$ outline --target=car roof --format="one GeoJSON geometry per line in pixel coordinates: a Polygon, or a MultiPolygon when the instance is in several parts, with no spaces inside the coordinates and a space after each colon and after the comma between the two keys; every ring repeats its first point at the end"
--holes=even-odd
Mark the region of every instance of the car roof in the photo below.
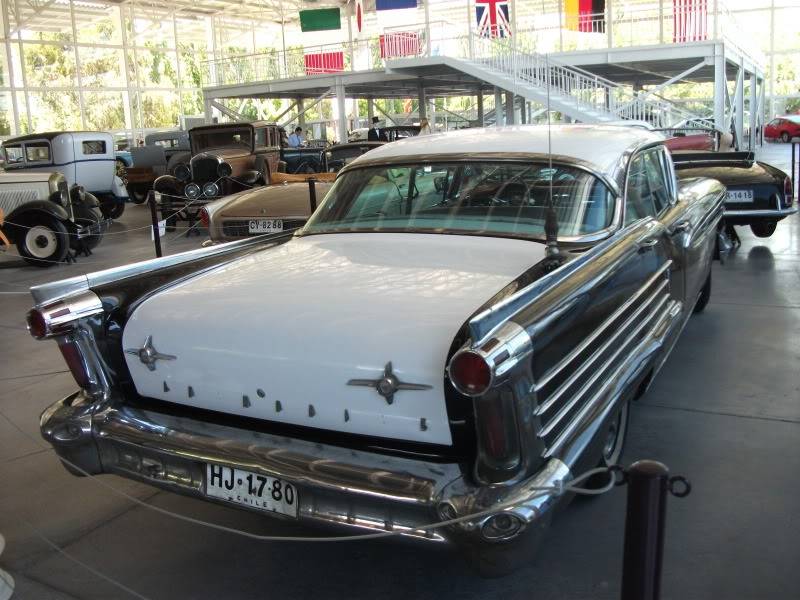
{"type": "Polygon", "coordinates": [[[569,158],[589,164],[609,178],[614,179],[620,167],[621,157],[640,146],[664,142],[664,137],[659,133],[636,127],[605,125],[559,124],[550,126],[544,125],[525,125],[494,128],[475,128],[407,138],[383,145],[354,160],[347,168],[352,168],[365,163],[388,162],[419,156],[431,159],[465,155],[486,156],[501,154],[534,155],[550,155],[569,158]]]}
{"type": "Polygon", "coordinates": [[[196,126],[190,129],[189,132],[218,129],[232,128],[246,126],[250,126],[254,128],[257,128],[269,126],[278,126],[275,122],[267,121],[252,121],[249,122],[216,123],[196,126]]]}
{"type": "Polygon", "coordinates": [[[99,135],[111,136],[109,132],[95,131],[73,130],[75,131],[55,131],[36,133],[9,138],[3,141],[3,144],[16,143],[45,139],[51,141],[60,135],[69,134],[74,134],[98,136],[99,135]]]}

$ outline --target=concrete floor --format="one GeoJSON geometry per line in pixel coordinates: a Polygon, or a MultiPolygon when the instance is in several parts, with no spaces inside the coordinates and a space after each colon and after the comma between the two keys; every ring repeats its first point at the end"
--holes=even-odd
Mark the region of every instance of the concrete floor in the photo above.
{"type": "MultiPolygon", "coordinates": [[[[145,209],[131,205],[90,259],[45,270],[30,268],[12,255],[0,256],[0,531],[8,542],[0,566],[15,576],[18,598],[53,599],[76,598],[350,598],[464,598],[613,599],[619,597],[625,492],[621,487],[597,499],[575,501],[554,523],[544,550],[516,575],[500,580],[480,580],[468,572],[457,557],[444,550],[382,541],[331,544],[261,543],[179,521],[143,508],[103,486],[107,483],[132,496],[189,516],[265,534],[301,531],[256,515],[165,493],[109,475],[95,480],[68,476],[38,435],[37,418],[43,408],[75,388],[54,343],[34,342],[24,329],[24,314],[30,304],[27,286],[152,256],[147,230],[145,209]],[[106,577],[130,588],[130,593],[109,582],[106,577]]],[[[654,457],[692,480],[694,492],[684,500],[670,499],[662,592],[663,599],[776,599],[800,597],[800,381],[800,220],[795,216],[781,223],[774,237],[761,241],[740,227],[743,245],[729,263],[714,266],[712,299],[705,313],[691,319],[682,337],[649,394],[635,406],[624,462],[654,457]]],[[[788,169],[788,147],[769,144],[762,153],[765,160],[788,169]]],[[[166,242],[170,253],[197,246],[202,238],[179,238],[166,242]]]]}

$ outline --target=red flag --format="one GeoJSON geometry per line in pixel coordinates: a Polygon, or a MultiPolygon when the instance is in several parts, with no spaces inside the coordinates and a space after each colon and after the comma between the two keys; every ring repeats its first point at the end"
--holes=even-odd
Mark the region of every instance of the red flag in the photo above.
{"type": "Polygon", "coordinates": [[[344,63],[344,54],[342,50],[337,52],[332,52],[312,53],[304,55],[305,70],[307,75],[330,73],[343,71],[344,63]]]}

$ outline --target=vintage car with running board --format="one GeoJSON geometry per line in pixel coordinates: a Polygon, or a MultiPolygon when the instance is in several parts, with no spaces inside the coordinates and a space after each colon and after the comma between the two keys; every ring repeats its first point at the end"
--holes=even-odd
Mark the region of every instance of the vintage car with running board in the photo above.
{"type": "Polygon", "coordinates": [[[748,225],[755,237],[768,238],[774,233],[779,221],[797,212],[798,208],[794,204],[792,180],[789,175],[776,167],[756,160],[753,152],[674,152],[673,157],[679,179],[704,176],[716,179],[725,185],[727,189],[724,220],[734,241],[739,241],[733,226],[748,225]]]}
{"type": "Polygon", "coordinates": [[[691,315],[707,306],[725,190],[717,181],[703,178],[678,182],[661,134],[631,128],[567,125],[465,130],[404,140],[378,147],[347,165],[306,225],[296,233],[274,233],[33,287],[35,305],[27,317],[32,336],[56,340],[80,389],[43,411],[40,432],[75,474],[114,473],[165,489],[302,523],[337,525],[354,533],[389,532],[429,543],[452,542],[484,576],[501,575],[529,561],[555,511],[571,497],[554,489],[590,469],[618,462],[627,431],[630,402],[643,394],[661,368],[691,315]]]}
{"type": "Polygon", "coordinates": [[[189,132],[191,155],[187,163],[181,163],[173,166],[172,171],[157,178],[153,184],[162,219],[166,221],[168,229],[173,229],[179,219],[194,223],[202,206],[211,201],[230,194],[264,185],[270,180],[270,175],[277,172],[280,155],[281,131],[276,124],[260,121],[245,123],[214,124],[192,128],[189,132]]]}
{"type": "Polygon", "coordinates": [[[246,237],[297,229],[305,224],[312,212],[312,206],[323,199],[330,188],[335,175],[327,173],[308,174],[304,175],[279,173],[271,175],[271,185],[259,187],[225,197],[205,205],[200,212],[201,224],[208,229],[210,241],[216,243],[235,240],[246,237]],[[314,179],[314,202],[310,199],[309,179],[314,179]]]}

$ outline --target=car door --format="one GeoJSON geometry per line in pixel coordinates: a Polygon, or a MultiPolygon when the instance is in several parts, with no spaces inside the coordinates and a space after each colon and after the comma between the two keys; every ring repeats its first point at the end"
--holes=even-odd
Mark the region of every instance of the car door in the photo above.
{"type": "Polygon", "coordinates": [[[675,188],[674,181],[669,178],[664,164],[665,148],[659,145],[641,151],[633,156],[629,165],[625,195],[625,224],[627,225],[644,218],[652,218],[655,223],[649,235],[639,242],[639,252],[645,265],[645,269],[654,270],[661,267],[665,261],[669,261],[670,296],[681,303],[685,302],[685,258],[682,248],[677,244],[671,227],[676,219],[680,218],[680,211],[674,209],[675,188]]]}
{"type": "Polygon", "coordinates": [[[113,186],[113,178],[116,172],[112,148],[108,140],[101,136],[95,137],[85,137],[75,136],[74,143],[76,182],[90,192],[104,192],[111,191],[113,186]]]}

